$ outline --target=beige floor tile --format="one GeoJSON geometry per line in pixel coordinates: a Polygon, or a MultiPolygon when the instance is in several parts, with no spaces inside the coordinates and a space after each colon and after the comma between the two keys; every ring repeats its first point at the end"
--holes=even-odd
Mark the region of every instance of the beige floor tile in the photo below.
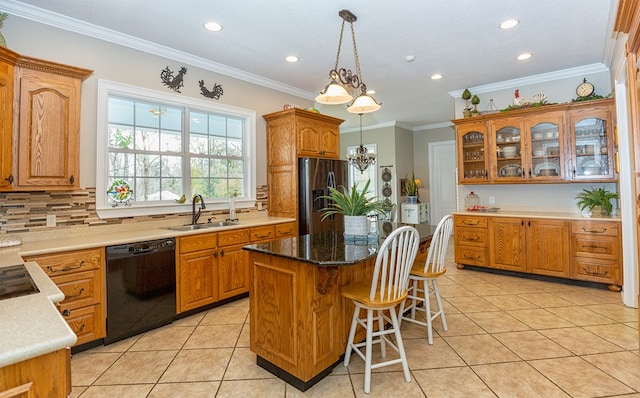
{"type": "Polygon", "coordinates": [[[627,307],[620,303],[615,304],[611,303],[609,304],[603,304],[591,305],[585,306],[585,308],[609,318],[614,320],[618,322],[631,322],[637,325],[638,319],[638,309],[636,308],[627,307]]]}
{"type": "Polygon", "coordinates": [[[465,313],[480,312],[495,311],[499,311],[500,309],[483,298],[476,296],[472,296],[466,297],[447,297],[447,301],[457,308],[460,312],[465,313]]]}
{"type": "Polygon", "coordinates": [[[638,330],[639,325],[638,322],[625,322],[623,324],[631,328],[638,330]]]}
{"type": "Polygon", "coordinates": [[[115,363],[118,358],[123,354],[119,353],[95,353],[84,353],[74,354],[71,361],[71,366],[72,386],[89,386],[111,366],[115,363]]]}
{"type": "Polygon", "coordinates": [[[518,332],[498,333],[492,335],[520,357],[525,360],[552,358],[573,355],[572,353],[536,331],[522,331],[518,332]]]}
{"type": "Polygon", "coordinates": [[[529,309],[538,308],[536,305],[526,300],[521,298],[516,295],[510,294],[494,296],[486,296],[483,298],[495,306],[503,310],[514,310],[529,309]]]}
{"type": "Polygon", "coordinates": [[[125,353],[101,376],[97,380],[94,384],[99,385],[129,384],[156,383],[160,378],[178,352],[176,349],[172,351],[157,351],[129,352],[125,353]]]}
{"type": "Polygon", "coordinates": [[[459,366],[465,366],[464,362],[446,342],[440,338],[434,337],[433,345],[429,345],[426,338],[421,339],[405,340],[405,351],[407,354],[407,361],[411,370],[452,367],[459,366]]]}
{"type": "Polygon", "coordinates": [[[406,382],[402,371],[393,372],[373,373],[371,377],[370,394],[364,394],[364,374],[351,374],[351,380],[356,397],[364,398],[393,397],[425,397],[419,385],[412,376],[410,382],[406,382]]]}
{"type": "Polygon", "coordinates": [[[229,306],[225,305],[208,310],[206,314],[201,321],[199,325],[212,325],[235,324],[243,324],[248,317],[249,310],[248,306],[229,306]]]}
{"type": "Polygon", "coordinates": [[[507,295],[511,293],[491,283],[479,283],[477,284],[464,284],[465,288],[476,294],[480,296],[507,295]]]}
{"type": "Polygon", "coordinates": [[[255,363],[257,358],[255,353],[251,352],[249,348],[236,348],[233,353],[230,361],[223,378],[225,380],[252,379],[275,378],[273,374],[262,368],[255,363]]]}
{"type": "Polygon", "coordinates": [[[578,326],[598,325],[607,324],[611,324],[615,322],[610,318],[600,315],[584,307],[576,306],[571,306],[569,307],[559,307],[547,308],[546,310],[578,326]]]}
{"type": "Polygon", "coordinates": [[[543,329],[569,327],[574,326],[574,324],[556,315],[551,313],[545,309],[526,309],[524,310],[506,311],[512,316],[534,329],[543,329]]]}
{"type": "Polygon", "coordinates": [[[249,347],[250,345],[250,326],[247,322],[247,324],[243,325],[240,335],[237,342],[236,347],[249,347]]]}
{"type": "Polygon", "coordinates": [[[229,324],[225,325],[214,325],[210,326],[202,325],[197,326],[195,330],[188,339],[184,345],[184,349],[211,348],[234,347],[238,340],[243,326],[242,324],[229,324]]]}
{"type": "Polygon", "coordinates": [[[520,398],[543,397],[548,398],[569,396],[563,391],[525,362],[513,362],[511,363],[505,363],[473,366],[472,369],[499,397],[520,398]]]}
{"type": "Polygon", "coordinates": [[[514,281],[513,278],[511,280],[505,283],[503,282],[499,283],[498,286],[507,291],[513,294],[521,295],[528,294],[541,294],[540,289],[536,284],[524,283],[518,281],[514,281]]]}
{"type": "Polygon", "coordinates": [[[638,330],[626,326],[622,324],[613,324],[609,325],[589,326],[583,328],[593,333],[612,343],[613,343],[627,350],[637,350],[639,347],[638,330]]]}
{"type": "Polygon", "coordinates": [[[224,381],[221,384],[216,398],[247,398],[251,397],[270,398],[284,398],[287,385],[284,381],[275,378],[273,379],[243,380],[241,381],[234,380],[224,381]]]}
{"type": "Polygon", "coordinates": [[[491,398],[496,396],[478,376],[468,367],[455,367],[451,368],[447,368],[423,370],[418,370],[412,372],[422,389],[428,398],[464,398],[468,397],[481,398],[491,398]]]}
{"type": "MultiPolygon", "coordinates": [[[[381,354],[380,345],[375,343],[372,348],[372,364],[379,363],[399,358],[399,354],[391,348],[387,346],[387,355],[383,358],[381,354]]],[[[348,374],[355,374],[364,373],[364,367],[365,369],[364,361],[361,357],[352,351],[348,367],[348,374]]],[[[372,369],[372,373],[402,372],[402,368],[401,364],[394,364],[375,369],[372,369]]],[[[362,350],[363,354],[365,349],[363,346],[362,350]]],[[[340,363],[339,366],[343,366],[340,363]]]]}
{"type": "Polygon", "coordinates": [[[215,398],[220,382],[190,382],[188,383],[164,383],[156,384],[148,396],[148,398],[215,398]]]}
{"type": "Polygon", "coordinates": [[[467,315],[471,320],[477,324],[488,333],[507,332],[527,330],[531,330],[528,326],[518,320],[505,312],[500,311],[498,312],[483,312],[471,313],[467,315]]]}
{"type": "Polygon", "coordinates": [[[622,351],[621,347],[611,343],[591,332],[579,327],[574,327],[570,328],[552,329],[539,330],[539,332],[558,344],[577,355],[583,355],[622,351]]]}
{"type": "Polygon", "coordinates": [[[146,398],[151,390],[154,386],[154,384],[135,384],[133,385],[115,385],[93,386],[89,387],[82,393],[81,398],[112,398],[116,397],[139,398],[146,398]]]}
{"type": "Polygon", "coordinates": [[[639,392],[640,390],[640,357],[629,352],[618,352],[616,353],[599,354],[583,356],[582,358],[623,383],[639,392]]]}
{"type": "Polygon", "coordinates": [[[486,333],[481,327],[476,324],[464,314],[446,314],[448,330],[444,331],[440,322],[434,322],[433,324],[435,332],[441,337],[448,336],[453,336],[477,334],[481,334],[486,333]]]}
{"type": "Polygon", "coordinates": [[[132,345],[129,351],[142,351],[165,350],[175,350],[181,348],[195,329],[195,326],[173,326],[156,329],[143,333],[139,339],[132,345]]]}
{"type": "Polygon", "coordinates": [[[573,397],[590,397],[609,396],[615,394],[620,394],[633,393],[634,391],[617,380],[603,372],[583,359],[578,357],[561,358],[529,361],[530,364],[546,377],[573,397]]]}
{"type": "Polygon", "coordinates": [[[81,395],[88,387],[82,386],[73,386],[72,389],[71,393],[69,396],[69,398],[79,398],[81,395]]]}
{"type": "Polygon", "coordinates": [[[181,350],[159,380],[162,383],[181,382],[198,381],[211,381],[222,380],[225,371],[229,363],[233,350],[230,348],[221,348],[217,349],[181,350]]]}
{"type": "Polygon", "coordinates": [[[452,273],[446,275],[452,281],[456,283],[465,287],[472,284],[485,283],[485,279],[482,279],[483,273],[479,272],[471,271],[468,270],[454,274],[452,273]]]}
{"type": "Polygon", "coordinates": [[[575,304],[563,299],[552,293],[541,293],[538,291],[536,292],[527,293],[523,293],[517,294],[522,298],[542,308],[554,307],[571,306],[575,304]]]}
{"type": "Polygon", "coordinates": [[[555,294],[564,299],[573,303],[577,305],[584,305],[603,304],[611,302],[611,298],[608,294],[604,295],[600,294],[597,294],[597,289],[589,289],[595,292],[581,290],[565,291],[556,292],[555,294]]]}
{"type": "Polygon", "coordinates": [[[491,335],[485,334],[483,335],[459,336],[443,338],[453,349],[468,365],[484,364],[513,361],[518,361],[521,359],[491,335]]]}
{"type": "Polygon", "coordinates": [[[185,317],[174,321],[171,325],[172,326],[197,326],[205,316],[206,312],[201,312],[196,314],[185,317]]]}
{"type": "Polygon", "coordinates": [[[123,353],[127,351],[142,335],[138,335],[122,340],[121,340],[111,344],[96,347],[91,349],[91,353],[100,352],[123,353]]]}
{"type": "Polygon", "coordinates": [[[445,298],[458,297],[476,296],[476,294],[467,289],[463,286],[458,284],[447,285],[439,283],[439,289],[441,297],[445,298]]]}
{"type": "Polygon", "coordinates": [[[293,398],[310,397],[313,398],[340,398],[355,397],[354,390],[349,375],[337,375],[339,376],[330,375],[325,378],[306,391],[302,392],[291,385],[286,385],[286,398],[293,398]]]}

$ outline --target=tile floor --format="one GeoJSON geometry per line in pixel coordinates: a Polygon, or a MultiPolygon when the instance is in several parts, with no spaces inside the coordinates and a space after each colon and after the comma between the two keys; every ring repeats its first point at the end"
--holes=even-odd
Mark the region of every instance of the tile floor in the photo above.
{"type": "MultiPolygon", "coordinates": [[[[624,307],[619,294],[605,290],[457,269],[452,261],[451,244],[447,272],[439,281],[449,328],[445,333],[438,320],[432,347],[426,343],[426,331],[420,326],[406,322],[401,327],[413,381],[405,383],[400,365],[374,370],[370,397],[474,397],[640,397],[640,359],[638,337],[638,310],[624,307]]],[[[363,361],[354,355],[348,368],[337,364],[332,374],[304,393],[283,382],[255,364],[255,356],[249,349],[249,299],[241,300],[182,319],[172,324],[111,345],[99,347],[76,354],[72,358],[72,397],[125,397],[130,398],[199,397],[363,397],[363,361]]]]}

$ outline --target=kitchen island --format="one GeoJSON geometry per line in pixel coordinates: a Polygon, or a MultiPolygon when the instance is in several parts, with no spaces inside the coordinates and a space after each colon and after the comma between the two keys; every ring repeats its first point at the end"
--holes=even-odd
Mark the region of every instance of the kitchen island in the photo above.
{"type": "MultiPolygon", "coordinates": [[[[382,222],[378,226],[378,234],[368,241],[346,241],[341,230],[280,239],[271,242],[243,247],[248,251],[251,276],[250,299],[251,326],[250,331],[251,350],[257,354],[257,364],[299,389],[304,391],[328,375],[344,353],[354,307],[351,301],[342,297],[340,286],[368,279],[372,273],[379,245],[390,232],[403,224],[382,222]]],[[[428,244],[435,230],[435,226],[417,224],[421,242],[428,244]]]]}

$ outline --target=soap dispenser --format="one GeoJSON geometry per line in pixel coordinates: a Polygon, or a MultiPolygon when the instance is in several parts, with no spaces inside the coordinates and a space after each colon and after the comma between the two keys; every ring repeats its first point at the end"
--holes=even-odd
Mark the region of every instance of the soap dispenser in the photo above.
{"type": "Polygon", "coordinates": [[[230,197],[229,204],[229,220],[231,221],[235,221],[237,220],[236,216],[235,199],[234,197],[230,197]]]}

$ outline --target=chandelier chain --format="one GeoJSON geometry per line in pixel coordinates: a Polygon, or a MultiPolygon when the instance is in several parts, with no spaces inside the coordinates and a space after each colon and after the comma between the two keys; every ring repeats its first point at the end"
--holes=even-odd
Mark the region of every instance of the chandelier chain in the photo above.
{"type": "MultiPolygon", "coordinates": [[[[366,86],[363,79],[360,66],[358,53],[356,44],[355,31],[353,26],[353,22],[350,22],[350,26],[351,30],[353,47],[354,56],[356,69],[356,76],[358,77],[359,81],[363,87],[363,90],[366,91],[366,86]]],[[[343,23],[344,25],[344,21],[343,19],[343,23]]]]}
{"type": "Polygon", "coordinates": [[[343,34],[344,30],[345,20],[343,19],[341,27],[341,28],[338,47],[337,51],[335,64],[334,69],[334,71],[338,71],[339,60],[341,51],[341,47],[343,40],[343,34]]]}

